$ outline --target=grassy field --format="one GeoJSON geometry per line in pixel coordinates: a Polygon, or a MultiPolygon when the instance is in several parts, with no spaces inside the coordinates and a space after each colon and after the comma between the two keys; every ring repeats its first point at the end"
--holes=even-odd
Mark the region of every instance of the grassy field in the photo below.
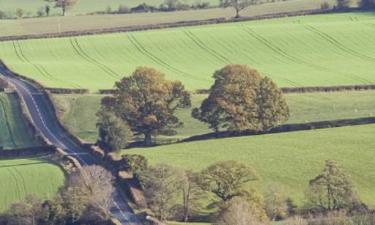
{"type": "MultiPolygon", "coordinates": [[[[347,92],[325,93],[293,94],[287,94],[286,97],[291,110],[291,116],[288,123],[301,123],[328,120],[346,119],[375,116],[375,91],[364,91],[362,92],[347,92]]],[[[54,95],[54,99],[64,124],[76,135],[89,142],[96,142],[98,133],[95,124],[97,119],[95,115],[99,108],[100,104],[100,99],[104,96],[98,95],[54,95]]],[[[171,138],[184,138],[195,135],[211,132],[206,125],[194,119],[190,115],[191,109],[189,110],[179,110],[177,113],[178,116],[185,124],[183,128],[179,128],[177,136],[171,138]]],[[[206,95],[192,95],[192,101],[193,107],[198,107],[206,95]]],[[[167,137],[161,137],[162,139],[167,137]]]]}
{"type": "Polygon", "coordinates": [[[15,71],[40,81],[48,87],[88,88],[94,90],[102,88],[111,88],[116,80],[131,73],[137,66],[145,65],[154,67],[166,73],[168,79],[181,80],[188,89],[192,90],[209,87],[212,82],[211,76],[214,71],[229,63],[247,64],[269,76],[281,87],[364,84],[374,83],[375,79],[375,42],[371,41],[375,38],[375,15],[370,13],[349,13],[298,17],[258,21],[150,31],[67,38],[4,42],[0,43],[0,57],[15,71]]]}
{"type": "MultiPolygon", "coordinates": [[[[31,34],[50,33],[91,29],[97,29],[141,25],[146,25],[173,22],[199,20],[225,17],[226,18],[233,17],[234,13],[232,9],[212,8],[214,9],[181,11],[164,13],[145,13],[114,15],[101,15],[83,16],[73,17],[75,16],[39,18],[11,20],[2,20],[0,24],[1,36],[18,35],[31,34]]],[[[253,16],[285,12],[290,12],[302,10],[310,10],[320,8],[321,3],[327,1],[325,0],[289,0],[287,1],[277,1],[273,3],[257,5],[252,6],[244,10],[241,14],[244,16],[253,16]]],[[[7,8],[11,10],[15,10],[17,6],[14,6],[20,1],[8,0],[0,0],[0,9],[7,8]],[[10,3],[5,5],[5,1],[10,3]]],[[[37,1],[23,0],[23,4],[36,4],[37,1]]],[[[28,9],[36,10],[36,7],[28,5],[28,9]]],[[[332,6],[335,0],[327,0],[332,6]]],[[[91,0],[81,1],[81,4],[86,3],[91,0]]],[[[88,9],[96,4],[89,4],[88,9]]],[[[80,9],[77,6],[76,10],[80,9]]],[[[103,10],[103,8],[97,10],[103,10]]]]}
{"type": "Polygon", "coordinates": [[[303,203],[303,194],[310,179],[317,175],[322,168],[325,160],[329,159],[338,161],[351,176],[361,199],[371,206],[375,206],[375,164],[373,164],[375,143],[373,139],[375,131],[375,125],[358,126],[276,134],[211,140],[170,145],[151,148],[127,150],[123,153],[134,154],[141,154],[147,157],[151,164],[160,163],[172,164],[197,171],[202,169],[215,162],[225,160],[237,160],[254,166],[261,177],[259,187],[264,188],[267,184],[276,183],[284,187],[288,195],[300,205],[303,203]]]}
{"type": "Polygon", "coordinates": [[[65,176],[62,170],[57,166],[42,159],[19,159],[15,160],[0,160],[0,212],[8,208],[9,205],[13,203],[24,199],[28,195],[35,195],[44,198],[49,198],[54,196],[58,189],[64,184],[65,176]]]}
{"type": "Polygon", "coordinates": [[[14,94],[8,94],[0,93],[0,146],[3,146],[4,149],[10,149],[37,146],[41,143],[35,140],[31,131],[27,126],[23,116],[21,110],[20,106],[14,94]]]}

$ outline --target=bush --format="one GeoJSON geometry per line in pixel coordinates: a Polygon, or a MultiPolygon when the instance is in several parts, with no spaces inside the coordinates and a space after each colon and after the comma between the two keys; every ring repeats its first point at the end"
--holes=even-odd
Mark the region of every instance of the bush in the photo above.
{"type": "MultiPolygon", "coordinates": [[[[132,11],[125,5],[119,5],[118,9],[118,13],[123,14],[129,13],[132,11]]],[[[108,8],[107,9],[108,11],[108,8]]]]}
{"type": "Polygon", "coordinates": [[[6,19],[7,18],[7,14],[3,11],[0,10],[0,19],[6,19]]]}
{"type": "Polygon", "coordinates": [[[37,11],[36,15],[37,13],[37,17],[41,17],[45,16],[45,8],[44,7],[40,7],[37,11]]]}
{"type": "Polygon", "coordinates": [[[331,9],[331,5],[327,2],[323,2],[321,5],[321,9],[324,10],[326,10],[331,9]]]}

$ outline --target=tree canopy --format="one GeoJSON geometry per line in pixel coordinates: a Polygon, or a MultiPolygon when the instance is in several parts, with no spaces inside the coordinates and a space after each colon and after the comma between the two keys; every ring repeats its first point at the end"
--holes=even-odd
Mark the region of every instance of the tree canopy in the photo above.
{"type": "Polygon", "coordinates": [[[233,131],[253,130],[254,131],[266,131],[276,126],[281,124],[287,120],[289,116],[289,109],[281,91],[272,80],[266,77],[264,79],[257,70],[251,69],[245,65],[228,65],[214,73],[215,82],[211,87],[209,91],[209,96],[204,100],[199,108],[195,108],[192,113],[193,117],[201,121],[209,124],[211,129],[215,129],[216,133],[220,129],[225,129],[233,131]]]}
{"type": "Polygon", "coordinates": [[[235,18],[239,18],[240,16],[240,11],[241,11],[247,7],[251,5],[255,4],[259,1],[257,0],[221,0],[221,5],[224,7],[231,7],[235,9],[236,13],[235,18]]]}
{"type": "Polygon", "coordinates": [[[114,110],[117,115],[128,123],[135,134],[144,134],[144,142],[147,146],[152,144],[152,136],[164,131],[176,128],[182,125],[178,118],[174,115],[175,110],[179,108],[187,108],[191,106],[190,95],[184,88],[181,82],[177,81],[169,81],[164,78],[164,74],[154,69],[146,67],[138,67],[130,77],[125,77],[120,81],[115,84],[115,93],[112,99],[107,99],[101,103],[108,109],[114,110]]]}
{"type": "Polygon", "coordinates": [[[323,171],[317,176],[309,182],[309,186],[307,192],[307,198],[312,207],[329,211],[334,210],[351,208],[352,205],[359,202],[352,183],[349,177],[343,170],[335,161],[327,160],[324,167],[323,171]]]}
{"type": "MultiPolygon", "coordinates": [[[[46,0],[44,1],[51,2],[55,3],[55,7],[57,8],[61,8],[62,12],[63,17],[64,16],[66,15],[66,11],[71,8],[78,3],[78,0],[46,0]]],[[[48,11],[49,13],[49,8],[48,11]]]]}

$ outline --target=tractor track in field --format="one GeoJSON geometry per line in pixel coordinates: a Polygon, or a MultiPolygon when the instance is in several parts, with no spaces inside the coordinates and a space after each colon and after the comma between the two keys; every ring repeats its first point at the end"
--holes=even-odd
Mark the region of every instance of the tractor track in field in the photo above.
{"type": "MultiPolygon", "coordinates": [[[[48,79],[55,80],[55,81],[65,83],[71,85],[70,83],[63,80],[57,78],[51,74],[42,66],[31,62],[25,55],[22,50],[22,48],[18,41],[12,41],[13,46],[17,57],[18,58],[23,62],[32,65],[40,74],[48,79]]],[[[74,84],[73,86],[75,86],[74,84]]]]}
{"type": "Polygon", "coordinates": [[[108,75],[114,78],[118,78],[120,77],[119,74],[118,74],[109,67],[106,65],[93,58],[86,53],[80,45],[77,38],[75,37],[69,39],[70,41],[70,43],[76,53],[82,58],[89,63],[99,68],[108,75]]]}
{"type": "Polygon", "coordinates": [[[206,81],[207,80],[195,76],[178,69],[170,65],[161,59],[150,52],[145,48],[142,45],[132,34],[129,34],[127,35],[130,42],[135,46],[137,50],[145,56],[153,61],[159,65],[167,69],[172,72],[184,75],[195,79],[202,80],[206,81]]]}
{"type": "MultiPolygon", "coordinates": [[[[262,43],[268,48],[275,52],[277,54],[285,58],[294,63],[295,63],[308,66],[319,71],[328,72],[333,73],[331,72],[336,72],[338,71],[333,71],[325,67],[311,63],[305,61],[289,54],[280,48],[280,47],[276,46],[250,28],[245,26],[243,26],[245,32],[246,32],[254,38],[262,43]]],[[[358,76],[354,74],[351,74],[342,72],[338,72],[339,73],[343,75],[356,81],[360,81],[369,84],[373,82],[358,76]]],[[[293,81],[288,81],[295,85],[296,85],[293,81]]]]}
{"type": "Polygon", "coordinates": [[[319,36],[323,39],[328,42],[332,45],[341,50],[352,56],[359,58],[366,61],[375,62],[375,58],[370,56],[365,55],[361,53],[347,47],[336,39],[330,35],[310,25],[305,24],[304,27],[311,32],[314,33],[319,36]]]}
{"type": "Polygon", "coordinates": [[[22,188],[22,189],[25,195],[27,195],[26,181],[25,180],[23,175],[22,177],[22,175],[17,168],[18,167],[13,167],[15,168],[12,168],[14,172],[16,175],[17,177],[18,175],[22,188]]]}
{"type": "Polygon", "coordinates": [[[231,61],[229,59],[215,50],[209,47],[198,37],[190,31],[186,30],[184,30],[185,35],[194,42],[197,46],[217,59],[223,63],[229,63],[230,65],[231,61]]]}
{"type": "Polygon", "coordinates": [[[16,143],[14,139],[14,135],[13,132],[9,123],[9,117],[5,109],[6,105],[4,102],[4,100],[0,98],[0,103],[2,110],[4,114],[5,119],[5,123],[9,134],[10,135],[10,139],[14,147],[17,147],[16,143]]]}
{"type": "Polygon", "coordinates": [[[19,181],[13,171],[13,168],[9,168],[7,169],[10,175],[13,179],[15,183],[16,187],[16,195],[17,193],[19,200],[21,197],[21,192],[20,188],[19,181]]]}

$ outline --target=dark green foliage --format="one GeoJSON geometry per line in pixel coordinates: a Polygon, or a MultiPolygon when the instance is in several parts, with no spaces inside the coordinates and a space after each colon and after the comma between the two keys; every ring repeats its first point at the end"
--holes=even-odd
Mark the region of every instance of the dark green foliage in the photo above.
{"type": "Polygon", "coordinates": [[[310,180],[308,189],[306,195],[310,207],[315,208],[319,210],[329,211],[343,209],[350,209],[359,201],[349,177],[338,165],[337,163],[333,161],[328,160],[325,162],[325,166],[323,170],[318,176],[311,180],[310,180]]]}
{"type": "Polygon", "coordinates": [[[375,0],[361,0],[360,3],[361,8],[368,10],[373,9],[375,9],[375,0]]]}
{"type": "Polygon", "coordinates": [[[204,100],[200,108],[195,108],[192,113],[193,117],[201,121],[209,124],[211,129],[216,132],[220,129],[225,129],[233,131],[242,131],[246,130],[261,131],[266,131],[276,126],[281,124],[287,120],[289,116],[289,109],[281,92],[273,82],[267,77],[263,78],[256,70],[251,69],[244,65],[229,65],[215,72],[214,77],[215,81],[214,85],[210,88],[210,93],[207,99],[204,100]]]}
{"type": "Polygon", "coordinates": [[[99,130],[99,145],[105,149],[109,151],[117,151],[125,148],[132,139],[132,133],[128,124],[123,120],[119,118],[112,112],[102,107],[97,114],[98,120],[96,125],[99,130]]]}
{"type": "Polygon", "coordinates": [[[148,159],[141,155],[127,155],[127,154],[123,156],[122,157],[126,166],[128,166],[130,171],[136,176],[139,177],[139,175],[143,173],[148,167],[148,159]]]}

